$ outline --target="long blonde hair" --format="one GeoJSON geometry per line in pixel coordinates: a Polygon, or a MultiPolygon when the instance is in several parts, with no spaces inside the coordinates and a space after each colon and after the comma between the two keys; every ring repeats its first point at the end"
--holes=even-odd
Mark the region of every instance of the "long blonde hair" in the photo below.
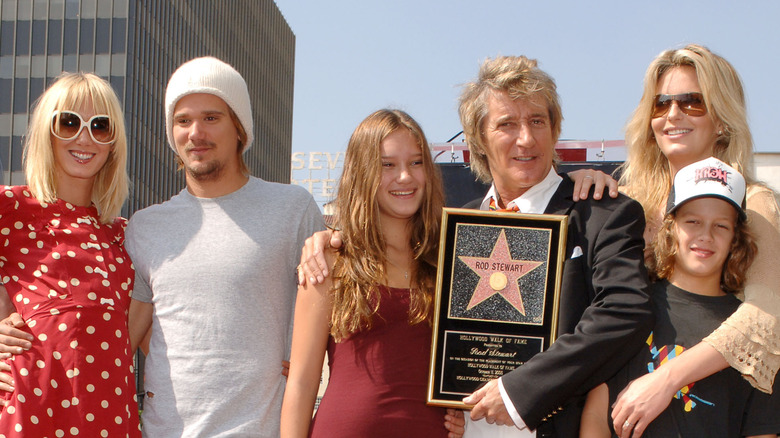
{"type": "Polygon", "coordinates": [[[627,159],[621,168],[620,184],[644,207],[647,220],[656,218],[661,213],[672,184],[672,177],[668,160],[659,148],[651,127],[652,113],[659,80],[663,74],[672,69],[685,66],[693,67],[707,107],[707,116],[723,127],[723,132],[718,136],[712,155],[738,170],[745,178],[748,183],[753,183],[752,168],[752,157],[753,143],[747,120],[744,90],[738,74],[730,63],[705,47],[692,44],[681,49],[664,51],[652,61],[645,74],[643,95],[626,128],[627,159]]]}
{"type": "Polygon", "coordinates": [[[96,206],[102,223],[110,223],[120,214],[121,208],[128,195],[128,178],[126,169],[127,155],[127,143],[124,119],[118,99],[114,91],[106,81],[91,73],[64,73],[48,88],[38,100],[32,113],[25,138],[23,160],[26,179],[30,190],[34,197],[42,202],[54,203],[58,197],[56,189],[55,161],[50,130],[53,113],[59,110],[77,110],[86,102],[91,102],[96,114],[105,114],[109,116],[115,139],[106,162],[96,176],[92,189],[92,201],[96,206]]]}
{"type": "Polygon", "coordinates": [[[332,296],[331,333],[337,341],[343,339],[354,333],[372,326],[373,316],[381,305],[377,285],[386,281],[386,242],[379,226],[379,210],[376,197],[381,178],[381,142],[398,129],[407,129],[417,141],[422,153],[422,159],[426,180],[424,195],[420,208],[410,221],[411,234],[409,243],[414,251],[411,300],[409,314],[409,323],[414,324],[429,320],[436,272],[443,194],[440,172],[433,162],[425,136],[420,127],[409,115],[399,110],[383,109],[370,115],[358,125],[351,137],[347,149],[336,201],[336,224],[340,229],[344,243],[334,263],[332,296]]]}

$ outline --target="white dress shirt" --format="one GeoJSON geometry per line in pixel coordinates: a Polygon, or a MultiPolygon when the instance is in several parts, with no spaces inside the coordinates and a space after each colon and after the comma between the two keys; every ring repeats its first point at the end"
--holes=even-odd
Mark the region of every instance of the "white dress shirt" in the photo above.
{"type": "MultiPolygon", "coordinates": [[[[502,378],[498,378],[498,387],[504,404],[516,427],[501,426],[487,423],[484,419],[477,421],[472,421],[467,412],[465,416],[466,426],[463,438],[527,438],[536,436],[536,432],[527,428],[525,423],[513,405],[503,385],[502,378]]],[[[540,214],[544,212],[562,180],[553,167],[544,179],[530,188],[519,197],[506,204],[506,209],[511,209],[513,205],[517,206],[520,213],[540,214]]],[[[490,199],[496,199],[495,205],[499,205],[499,197],[493,184],[480,205],[480,210],[489,210],[490,199]]]]}

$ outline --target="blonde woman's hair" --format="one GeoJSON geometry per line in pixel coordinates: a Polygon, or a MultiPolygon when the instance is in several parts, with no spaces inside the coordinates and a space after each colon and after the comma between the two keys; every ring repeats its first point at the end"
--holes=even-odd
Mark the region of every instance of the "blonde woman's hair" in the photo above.
{"type": "Polygon", "coordinates": [[[477,80],[464,85],[460,98],[459,111],[461,122],[470,153],[470,165],[472,170],[481,181],[491,184],[492,178],[486,154],[486,148],[483,127],[488,111],[488,100],[493,93],[505,92],[513,99],[530,99],[537,95],[542,97],[547,107],[551,125],[553,144],[555,144],[560,136],[563,117],[556,86],[553,78],[537,67],[537,61],[523,56],[503,56],[485,60],[480,68],[477,80]]]}
{"type": "Polygon", "coordinates": [[[422,160],[426,181],[423,199],[419,210],[410,220],[410,245],[414,252],[411,283],[412,287],[409,319],[410,325],[429,320],[434,290],[441,218],[444,197],[439,169],[433,162],[428,143],[420,126],[406,113],[398,110],[382,109],[370,115],[358,125],[351,137],[347,149],[336,201],[336,224],[340,229],[344,243],[334,263],[332,296],[331,333],[336,340],[342,340],[354,333],[371,327],[374,315],[380,306],[380,296],[377,286],[386,281],[386,241],[381,232],[377,193],[382,177],[381,143],[391,134],[399,130],[407,130],[417,141],[422,153],[422,160]]]}
{"type": "Polygon", "coordinates": [[[651,127],[652,115],[659,80],[665,73],[675,68],[684,67],[694,67],[707,109],[707,116],[723,129],[718,136],[712,155],[738,170],[749,184],[755,182],[752,173],[753,142],[747,120],[745,96],[739,75],[730,63],[705,47],[692,44],[681,49],[664,51],[652,61],[645,74],[643,95],[626,127],[627,160],[621,167],[620,185],[624,186],[629,194],[641,203],[648,219],[655,218],[661,213],[672,185],[672,177],[669,162],[658,146],[651,127]]]}
{"type": "Polygon", "coordinates": [[[39,98],[31,115],[24,143],[23,163],[27,183],[33,196],[41,202],[55,203],[58,196],[56,188],[55,160],[50,129],[54,112],[64,110],[78,112],[79,108],[87,102],[91,103],[95,114],[108,114],[115,139],[106,162],[95,178],[92,189],[92,201],[98,210],[101,223],[110,223],[120,214],[121,208],[128,195],[128,178],[126,169],[127,155],[127,144],[124,118],[117,96],[108,82],[91,73],[63,73],[39,98]]]}
{"type": "MultiPolygon", "coordinates": [[[[757,247],[754,236],[750,231],[746,221],[738,217],[734,230],[734,236],[730,246],[729,253],[723,265],[721,275],[721,289],[727,293],[739,293],[744,287],[747,272],[757,254],[757,247]]],[[[661,279],[670,279],[674,271],[675,257],[678,252],[678,239],[675,231],[677,226],[675,212],[666,216],[657,237],[651,244],[653,252],[652,256],[646,259],[650,275],[654,280],[661,279]]]]}

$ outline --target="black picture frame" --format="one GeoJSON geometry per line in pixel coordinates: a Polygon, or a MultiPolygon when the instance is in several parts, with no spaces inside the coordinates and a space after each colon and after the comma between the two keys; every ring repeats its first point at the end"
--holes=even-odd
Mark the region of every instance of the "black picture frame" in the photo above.
{"type": "Polygon", "coordinates": [[[429,405],[459,408],[465,407],[461,400],[488,381],[500,377],[547,348],[554,342],[557,331],[560,289],[566,241],[567,216],[485,211],[445,208],[443,212],[433,324],[433,330],[427,401],[429,405]]]}

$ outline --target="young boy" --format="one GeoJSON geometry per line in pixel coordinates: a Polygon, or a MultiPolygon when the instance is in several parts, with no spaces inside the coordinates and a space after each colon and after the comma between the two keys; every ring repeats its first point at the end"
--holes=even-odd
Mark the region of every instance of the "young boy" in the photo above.
{"type": "MultiPolygon", "coordinates": [[[[742,289],[746,272],[756,254],[756,246],[745,225],[746,217],[743,207],[746,186],[744,178],[733,168],[713,157],[682,168],[675,177],[664,223],[653,246],[654,256],[648,269],[655,280],[652,293],[656,322],[645,348],[620,372],[607,383],[590,392],[583,414],[580,437],[610,436],[614,433],[608,413],[608,406],[631,380],[657,368],[699,342],[736,310],[741,302],[733,295],[742,289]]],[[[689,384],[679,390],[670,404],[645,430],[643,437],[776,437],[780,427],[778,396],[771,397],[754,389],[731,367],[700,381],[689,384]]],[[[622,436],[630,436],[631,430],[628,426],[622,436]]]]}

